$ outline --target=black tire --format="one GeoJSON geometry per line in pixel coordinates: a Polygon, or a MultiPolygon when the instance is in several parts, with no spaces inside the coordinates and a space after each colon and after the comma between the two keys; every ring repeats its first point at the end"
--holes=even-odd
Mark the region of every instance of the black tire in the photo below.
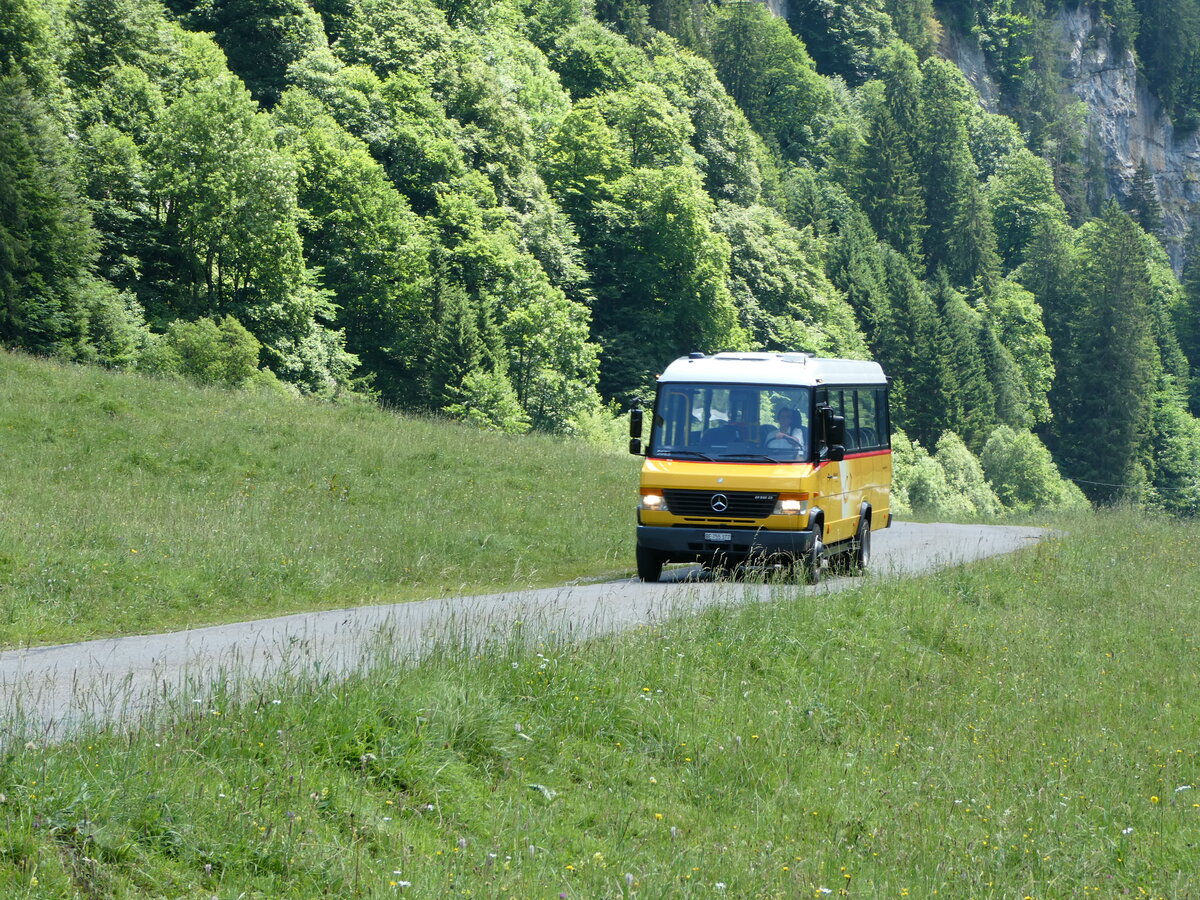
{"type": "Polygon", "coordinates": [[[860,516],[860,521],[853,541],[852,548],[848,555],[850,571],[859,574],[863,573],[869,564],[871,555],[871,524],[869,518],[865,516],[860,516]]]}
{"type": "Polygon", "coordinates": [[[829,557],[830,570],[839,575],[855,575],[862,574],[869,562],[871,553],[871,536],[870,521],[866,515],[860,515],[860,520],[853,537],[836,555],[829,557]]]}
{"type": "Polygon", "coordinates": [[[803,575],[806,583],[812,585],[818,584],[821,579],[821,570],[825,552],[825,547],[823,541],[823,522],[819,520],[812,527],[813,534],[812,543],[803,560],[803,575]]]}
{"type": "Polygon", "coordinates": [[[646,582],[659,582],[665,560],[663,553],[638,545],[636,549],[637,572],[640,580],[646,582]]]}

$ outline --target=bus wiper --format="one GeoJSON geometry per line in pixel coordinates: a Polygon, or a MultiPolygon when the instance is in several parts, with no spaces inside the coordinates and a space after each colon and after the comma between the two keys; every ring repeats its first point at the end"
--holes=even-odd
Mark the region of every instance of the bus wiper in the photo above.
{"type": "Polygon", "coordinates": [[[738,453],[736,454],[723,454],[717,458],[720,460],[740,460],[770,462],[779,462],[780,460],[770,456],[758,454],[746,453],[738,453]]]}
{"type": "Polygon", "coordinates": [[[684,457],[698,459],[704,461],[713,461],[711,457],[701,452],[688,450],[665,449],[656,451],[655,455],[665,457],[684,457]]]}

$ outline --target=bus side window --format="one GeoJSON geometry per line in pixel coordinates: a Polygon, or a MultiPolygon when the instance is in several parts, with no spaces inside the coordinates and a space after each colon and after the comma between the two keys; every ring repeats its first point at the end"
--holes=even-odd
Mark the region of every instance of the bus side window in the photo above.
{"type": "Polygon", "coordinates": [[[848,389],[845,391],[844,414],[846,421],[846,443],[847,449],[859,449],[862,445],[860,433],[859,396],[861,392],[860,389],[848,389]]]}
{"type": "Polygon", "coordinates": [[[845,421],[845,440],[844,445],[847,450],[854,450],[858,448],[857,417],[855,400],[856,390],[852,388],[844,388],[829,390],[829,405],[837,415],[844,417],[845,421]]]}
{"type": "Polygon", "coordinates": [[[863,388],[858,391],[859,419],[859,427],[858,432],[860,449],[865,450],[877,449],[880,445],[878,434],[878,412],[876,391],[872,388],[863,388]]]}
{"type": "Polygon", "coordinates": [[[877,425],[880,446],[884,448],[890,448],[890,423],[889,400],[887,388],[883,387],[876,389],[877,425]]]}

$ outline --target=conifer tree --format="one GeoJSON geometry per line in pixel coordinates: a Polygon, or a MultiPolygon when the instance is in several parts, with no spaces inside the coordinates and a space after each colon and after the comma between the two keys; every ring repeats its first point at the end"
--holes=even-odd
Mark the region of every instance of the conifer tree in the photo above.
{"type": "Polygon", "coordinates": [[[945,346],[949,364],[956,376],[958,389],[950,401],[952,428],[976,451],[981,448],[995,422],[995,395],[989,379],[980,343],[982,324],[979,313],[971,308],[963,295],[952,287],[944,271],[938,270],[931,286],[931,295],[940,312],[945,335],[945,346]]]}
{"type": "Polygon", "coordinates": [[[1130,215],[1146,232],[1162,239],[1164,225],[1162,208],[1159,200],[1156,186],[1145,159],[1140,161],[1136,171],[1129,200],[1130,215]]]}
{"type": "Polygon", "coordinates": [[[891,313],[882,337],[879,358],[889,376],[900,384],[898,394],[900,401],[894,414],[895,424],[923,443],[932,444],[952,424],[953,398],[958,394],[958,379],[949,362],[944,331],[935,305],[902,256],[893,250],[888,250],[884,260],[885,281],[889,296],[891,313]]]}
{"type": "Polygon", "coordinates": [[[990,208],[981,193],[976,166],[970,152],[962,99],[965,87],[961,74],[953,65],[942,60],[930,59],[923,66],[922,96],[921,169],[929,227],[924,240],[925,258],[930,273],[943,266],[955,286],[970,288],[982,278],[986,287],[998,268],[995,237],[990,208]]]}
{"type": "Polygon", "coordinates": [[[885,282],[884,249],[877,240],[865,215],[856,208],[843,218],[838,232],[831,243],[827,265],[831,282],[844,294],[855,311],[864,331],[868,345],[876,356],[880,353],[886,330],[891,318],[891,306],[885,282]]]}
{"type": "Polygon", "coordinates": [[[1076,310],[1076,297],[1071,285],[1074,248],[1070,230],[1059,217],[1047,217],[1034,222],[1024,253],[1024,262],[1013,274],[1016,279],[1036,297],[1042,308],[1046,331],[1051,341],[1051,351],[1055,359],[1065,358],[1070,344],[1076,310]]]}
{"type": "Polygon", "coordinates": [[[480,371],[484,364],[484,346],[479,336],[476,311],[461,285],[443,280],[438,287],[438,319],[426,369],[426,393],[428,405],[435,409],[442,409],[462,399],[461,387],[470,373],[480,371]]]}
{"type": "Polygon", "coordinates": [[[1161,243],[1150,234],[1143,234],[1142,239],[1150,285],[1147,301],[1153,339],[1157,348],[1161,375],[1186,393],[1189,376],[1189,364],[1177,332],[1173,316],[1175,311],[1185,305],[1184,288],[1175,274],[1168,256],[1161,243]]]}
{"type": "Polygon", "coordinates": [[[890,16],[896,31],[903,40],[913,47],[920,59],[928,58],[935,52],[941,31],[932,0],[884,0],[884,8],[890,16]]]}
{"type": "Polygon", "coordinates": [[[1189,234],[1186,247],[1186,261],[1182,275],[1183,291],[1183,302],[1175,309],[1175,324],[1182,351],[1189,361],[1190,374],[1189,391],[1189,405],[1193,414],[1200,415],[1200,225],[1194,226],[1189,234]]]}
{"type": "Polygon", "coordinates": [[[1194,81],[1190,81],[1189,76],[1195,73],[1196,42],[1200,37],[1200,5],[1193,0],[1137,0],[1136,5],[1140,18],[1136,41],[1138,54],[1148,80],[1178,126],[1195,121],[1196,107],[1191,105],[1196,98],[1194,81]]]}
{"type": "Polygon", "coordinates": [[[1030,423],[1028,412],[1030,404],[1029,392],[1011,353],[1000,341],[993,317],[990,312],[984,315],[981,325],[980,338],[981,355],[988,375],[995,400],[995,420],[1000,423],[1018,428],[1026,428],[1030,423]]]}
{"type": "Polygon", "coordinates": [[[879,80],[883,87],[887,106],[899,130],[895,138],[903,141],[911,155],[915,156],[918,150],[918,135],[922,127],[921,114],[923,76],[921,67],[912,48],[903,42],[895,40],[878,53],[879,80]]]}
{"type": "Polygon", "coordinates": [[[990,203],[973,175],[967,183],[962,193],[955,198],[952,207],[951,229],[946,242],[946,265],[954,280],[965,288],[974,288],[977,293],[987,295],[992,292],[999,270],[999,264],[990,203]]]}
{"type": "Polygon", "coordinates": [[[926,228],[924,194],[914,164],[895,120],[887,107],[880,104],[871,111],[866,142],[858,165],[860,195],[863,208],[878,236],[914,263],[920,260],[922,244],[926,228]]]}
{"type": "Polygon", "coordinates": [[[42,353],[73,354],[85,339],[87,316],[80,290],[92,272],[98,241],[88,212],[77,191],[67,141],[44,104],[32,95],[22,75],[0,77],[0,343],[42,353]]]}
{"type": "Polygon", "coordinates": [[[1104,154],[1095,126],[1089,129],[1087,141],[1083,150],[1083,214],[1092,217],[1098,217],[1101,213],[1104,204],[1110,195],[1108,174],[1105,165],[1104,154]]]}
{"type": "Polygon", "coordinates": [[[1179,391],[1172,385],[1166,385],[1154,395],[1152,416],[1153,434],[1148,442],[1153,486],[1157,505],[1176,515],[1194,516],[1200,513],[1200,422],[1187,412],[1185,403],[1179,391]]]}
{"type": "Polygon", "coordinates": [[[1056,417],[1057,455],[1068,478],[1079,481],[1091,500],[1109,503],[1128,495],[1128,488],[1139,480],[1137,461],[1140,447],[1147,437],[1157,358],[1147,300],[1150,291],[1149,274],[1139,227],[1115,202],[1108,203],[1101,218],[1082,229],[1076,278],[1076,292],[1081,307],[1067,365],[1061,370],[1056,417]]]}

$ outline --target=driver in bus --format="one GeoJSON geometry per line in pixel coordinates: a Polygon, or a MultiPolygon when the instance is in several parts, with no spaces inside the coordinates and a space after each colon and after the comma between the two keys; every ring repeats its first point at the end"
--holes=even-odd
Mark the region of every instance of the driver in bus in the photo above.
{"type": "Polygon", "coordinates": [[[776,416],[778,423],[778,429],[767,437],[767,442],[785,442],[789,445],[794,445],[798,454],[803,455],[806,451],[806,429],[801,423],[799,414],[794,408],[783,406],[776,411],[776,416]]]}

